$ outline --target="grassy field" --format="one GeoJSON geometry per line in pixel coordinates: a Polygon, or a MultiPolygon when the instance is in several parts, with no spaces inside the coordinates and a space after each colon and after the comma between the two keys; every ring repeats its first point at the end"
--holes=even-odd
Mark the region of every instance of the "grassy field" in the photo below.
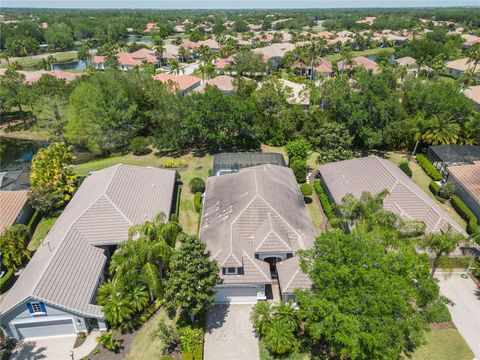
{"type": "Polygon", "coordinates": [[[28,245],[28,250],[32,251],[32,252],[36,251],[51,228],[56,221],[58,217],[45,217],[40,220],[40,221],[37,226],[28,245]]]}
{"type": "MultiPolygon", "coordinates": [[[[36,66],[39,61],[43,58],[47,58],[48,56],[53,55],[56,59],[55,63],[62,63],[72,61],[77,59],[77,51],[66,51],[64,52],[48,53],[36,55],[25,57],[12,57],[9,59],[10,63],[17,62],[24,67],[29,67],[36,66]]],[[[0,62],[0,67],[7,67],[7,62],[3,58],[0,62]]]]}
{"type": "Polygon", "coordinates": [[[432,329],[426,336],[427,343],[416,350],[411,360],[449,360],[453,359],[458,360],[473,360],[474,355],[457,329],[450,328],[448,329],[432,329]]]}
{"type": "MultiPolygon", "coordinates": [[[[385,51],[389,53],[393,53],[395,48],[391,47],[387,47],[385,48],[380,48],[370,49],[359,51],[352,51],[352,57],[360,56],[364,56],[375,55],[381,51],[385,51]]],[[[341,53],[336,53],[334,54],[330,54],[325,56],[325,58],[329,60],[334,62],[339,61],[341,57],[341,53]]]]}
{"type": "MultiPolygon", "coordinates": [[[[431,192],[428,187],[431,180],[417,163],[413,161],[410,161],[410,167],[412,171],[412,180],[430,197],[437,202],[438,205],[445,211],[464,229],[466,228],[466,223],[458,214],[451,205],[449,201],[447,201],[444,203],[439,202],[431,192]]],[[[396,164],[405,159],[406,159],[406,154],[397,152],[389,152],[385,154],[386,158],[396,164]]]]}

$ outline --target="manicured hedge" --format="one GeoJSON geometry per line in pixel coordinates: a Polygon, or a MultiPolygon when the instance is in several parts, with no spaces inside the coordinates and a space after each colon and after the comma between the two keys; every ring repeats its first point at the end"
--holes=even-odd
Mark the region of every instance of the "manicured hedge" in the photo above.
{"type": "Polygon", "coordinates": [[[202,209],[202,193],[200,192],[196,192],[194,196],[194,205],[195,211],[199,214],[201,213],[202,209]]]}
{"type": "Polygon", "coordinates": [[[431,192],[435,195],[438,195],[441,188],[441,186],[434,181],[431,181],[429,185],[429,188],[431,192]]]}
{"type": "Polygon", "coordinates": [[[410,169],[409,162],[408,160],[404,160],[399,163],[399,165],[400,169],[409,177],[411,178],[412,176],[412,170],[410,169]]]}
{"type": "Polygon", "coordinates": [[[334,216],[333,210],[330,203],[328,198],[324,192],[320,181],[319,180],[315,180],[314,185],[315,192],[316,192],[319,198],[322,207],[324,212],[328,219],[332,219],[334,216]]]}
{"type": "Polygon", "coordinates": [[[420,165],[430,178],[435,181],[439,181],[442,179],[442,175],[423,154],[417,154],[416,157],[417,160],[420,165]]]}
{"type": "Polygon", "coordinates": [[[30,220],[27,225],[28,230],[31,235],[34,233],[36,228],[42,217],[39,211],[35,210],[30,220]]]}
{"type": "Polygon", "coordinates": [[[471,235],[480,233],[480,227],[478,224],[478,220],[474,213],[470,209],[457,195],[453,195],[450,200],[452,205],[457,212],[467,223],[467,232],[471,235]]]}
{"type": "Polygon", "coordinates": [[[302,194],[304,197],[308,197],[312,195],[313,193],[313,189],[311,185],[307,183],[305,183],[300,185],[300,190],[302,194]]]}
{"type": "Polygon", "coordinates": [[[295,176],[298,183],[304,183],[306,182],[307,170],[308,170],[306,161],[301,159],[292,159],[290,165],[291,168],[294,173],[295,176]]]}
{"type": "Polygon", "coordinates": [[[190,188],[192,193],[194,194],[198,192],[203,193],[205,190],[205,184],[204,180],[198,177],[195,177],[190,180],[189,185],[190,188]]]}
{"type": "Polygon", "coordinates": [[[9,269],[0,280],[0,293],[2,293],[6,291],[13,285],[15,278],[14,270],[13,269],[9,269]]]}

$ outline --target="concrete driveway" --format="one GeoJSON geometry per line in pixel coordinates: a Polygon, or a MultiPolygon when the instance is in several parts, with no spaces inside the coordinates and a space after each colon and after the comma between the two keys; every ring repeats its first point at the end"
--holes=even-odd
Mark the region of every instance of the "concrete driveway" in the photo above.
{"type": "Polygon", "coordinates": [[[215,305],[209,312],[207,316],[207,327],[205,335],[204,350],[204,360],[259,360],[259,345],[250,320],[250,314],[254,305],[236,305],[215,305]]]}
{"type": "Polygon", "coordinates": [[[462,278],[462,273],[458,273],[446,274],[440,273],[435,276],[439,281],[440,291],[442,295],[450,299],[453,303],[449,308],[453,322],[463,337],[474,353],[476,359],[480,359],[480,291],[470,277],[462,278]]]}
{"type": "Polygon", "coordinates": [[[19,343],[12,355],[11,359],[22,360],[34,360],[38,359],[55,360],[70,360],[72,359],[69,354],[72,350],[76,339],[76,335],[67,335],[69,336],[39,338],[26,340],[19,343]]]}

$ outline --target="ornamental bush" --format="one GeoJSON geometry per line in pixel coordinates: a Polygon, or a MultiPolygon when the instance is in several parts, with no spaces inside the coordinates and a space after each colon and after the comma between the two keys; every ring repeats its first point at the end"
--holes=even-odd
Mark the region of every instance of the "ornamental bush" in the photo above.
{"type": "Polygon", "coordinates": [[[193,194],[195,194],[198,192],[203,193],[205,190],[205,184],[204,180],[198,177],[195,177],[190,180],[189,185],[190,189],[193,194]]]}
{"type": "Polygon", "coordinates": [[[115,333],[112,329],[104,334],[98,337],[97,338],[98,344],[99,342],[102,346],[111,351],[116,351],[121,347],[121,343],[119,340],[115,340],[115,333]]]}
{"type": "Polygon", "coordinates": [[[442,175],[441,174],[426,157],[422,154],[418,154],[417,153],[416,158],[418,162],[422,168],[432,180],[436,181],[440,181],[442,179],[442,175]]]}
{"type": "Polygon", "coordinates": [[[202,209],[202,193],[200,192],[196,192],[194,196],[194,205],[195,211],[199,214],[201,213],[202,209]]]}
{"type": "Polygon", "coordinates": [[[431,192],[435,195],[438,195],[439,191],[440,191],[441,187],[439,184],[434,181],[431,181],[429,185],[429,188],[431,192]]]}
{"type": "Polygon", "coordinates": [[[326,194],[325,194],[321,184],[320,180],[315,180],[314,185],[315,191],[317,194],[324,212],[328,219],[330,220],[334,218],[334,215],[332,207],[326,194]]]}
{"type": "Polygon", "coordinates": [[[305,184],[301,184],[300,188],[301,192],[304,197],[308,197],[312,195],[313,193],[313,189],[311,185],[307,183],[303,183],[305,184]]]}
{"type": "Polygon", "coordinates": [[[400,169],[409,177],[411,178],[412,176],[412,170],[410,169],[409,162],[408,160],[402,160],[399,164],[400,169]]]}
{"type": "Polygon", "coordinates": [[[129,148],[130,151],[135,155],[139,156],[148,154],[152,152],[152,148],[151,150],[149,146],[150,145],[150,141],[148,137],[135,137],[131,142],[129,148]]]}
{"type": "Polygon", "coordinates": [[[298,183],[304,183],[306,182],[307,168],[307,164],[305,160],[299,159],[293,159],[290,165],[291,168],[294,173],[296,179],[298,183]]]}
{"type": "Polygon", "coordinates": [[[457,212],[467,223],[467,232],[471,235],[480,234],[480,227],[478,224],[478,220],[474,213],[470,209],[457,195],[453,195],[450,200],[452,205],[457,212]]]}
{"type": "Polygon", "coordinates": [[[186,161],[179,159],[167,159],[162,163],[162,167],[167,168],[177,168],[186,167],[187,165],[186,161]]]}

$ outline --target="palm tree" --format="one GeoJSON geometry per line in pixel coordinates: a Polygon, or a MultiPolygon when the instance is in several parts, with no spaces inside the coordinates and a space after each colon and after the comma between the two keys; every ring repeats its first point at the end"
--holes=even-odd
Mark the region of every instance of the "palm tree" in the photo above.
{"type": "Polygon", "coordinates": [[[429,125],[422,139],[431,144],[435,145],[442,144],[455,144],[459,141],[461,128],[460,125],[450,118],[443,116],[433,116],[432,120],[429,125]]]}
{"type": "Polygon", "coordinates": [[[155,264],[148,262],[141,268],[139,276],[140,281],[147,287],[150,296],[150,300],[153,301],[155,298],[160,296],[161,290],[161,273],[157,265],[156,267],[155,264]]]}
{"type": "Polygon", "coordinates": [[[351,48],[348,46],[344,46],[341,50],[340,54],[341,56],[341,60],[343,63],[342,71],[348,70],[349,76],[351,76],[352,68],[354,64],[352,54],[351,48]]]}
{"type": "Polygon", "coordinates": [[[159,61],[160,66],[162,65],[163,57],[163,55],[165,51],[164,41],[160,38],[158,40],[154,42],[154,44],[155,54],[159,61]]]}
{"type": "Polygon", "coordinates": [[[115,279],[109,280],[101,285],[98,290],[97,301],[98,304],[103,306],[103,311],[110,325],[116,327],[125,321],[129,320],[134,311],[129,297],[125,292],[125,288],[115,279]]]}
{"type": "Polygon", "coordinates": [[[288,327],[293,331],[297,329],[300,323],[300,320],[298,316],[298,312],[294,304],[290,301],[286,302],[282,300],[279,305],[275,309],[275,319],[282,323],[288,327]]]}
{"type": "Polygon", "coordinates": [[[265,338],[266,345],[269,350],[275,354],[282,355],[292,351],[296,346],[296,340],[292,330],[288,326],[283,323],[279,321],[274,320],[268,329],[265,338]]]}
{"type": "Polygon", "coordinates": [[[175,59],[171,59],[169,62],[170,69],[170,73],[177,75],[179,75],[181,70],[180,67],[180,63],[175,59]]]}
{"type": "Polygon", "coordinates": [[[182,46],[181,45],[178,49],[178,52],[181,57],[181,61],[183,62],[187,61],[186,60],[189,56],[189,50],[186,48],[182,46]]]}
{"type": "Polygon", "coordinates": [[[132,290],[130,296],[131,296],[130,303],[135,310],[140,311],[145,308],[149,301],[149,294],[145,286],[141,285],[136,285],[132,290]]]}
{"type": "Polygon", "coordinates": [[[205,45],[201,45],[197,50],[199,54],[200,60],[202,60],[205,65],[211,62],[213,55],[212,51],[209,47],[205,45]]]}
{"type": "Polygon", "coordinates": [[[16,270],[22,263],[24,259],[30,259],[30,251],[25,247],[29,236],[28,228],[24,225],[18,224],[7,229],[0,237],[0,253],[3,263],[7,268],[16,270]]]}
{"type": "Polygon", "coordinates": [[[429,125],[429,122],[425,118],[423,113],[419,112],[414,118],[410,118],[406,121],[405,126],[408,130],[412,137],[415,142],[415,145],[412,154],[413,157],[417,150],[419,144],[429,125]]]}
{"type": "Polygon", "coordinates": [[[450,227],[447,231],[438,233],[432,233],[420,239],[420,246],[427,251],[434,252],[434,260],[432,268],[430,275],[430,278],[433,278],[437,269],[440,265],[449,266],[448,256],[457,246],[461,242],[463,238],[461,234],[454,232],[450,227]]]}
{"type": "Polygon", "coordinates": [[[50,70],[53,70],[53,65],[57,60],[53,55],[49,55],[47,58],[47,62],[50,68],[50,70]]]}
{"type": "Polygon", "coordinates": [[[270,326],[272,322],[272,309],[267,301],[257,303],[254,308],[251,314],[251,320],[255,329],[256,333],[259,335],[265,335],[270,326]]]}
{"type": "Polygon", "coordinates": [[[473,69],[472,71],[474,75],[477,67],[480,62],[480,43],[476,43],[470,47],[466,52],[468,59],[467,63],[473,63],[473,69]]]}
{"type": "Polygon", "coordinates": [[[313,80],[314,70],[314,66],[318,56],[322,57],[321,56],[327,42],[323,39],[321,39],[317,41],[316,42],[312,41],[309,46],[310,60],[310,80],[313,80]]]}

